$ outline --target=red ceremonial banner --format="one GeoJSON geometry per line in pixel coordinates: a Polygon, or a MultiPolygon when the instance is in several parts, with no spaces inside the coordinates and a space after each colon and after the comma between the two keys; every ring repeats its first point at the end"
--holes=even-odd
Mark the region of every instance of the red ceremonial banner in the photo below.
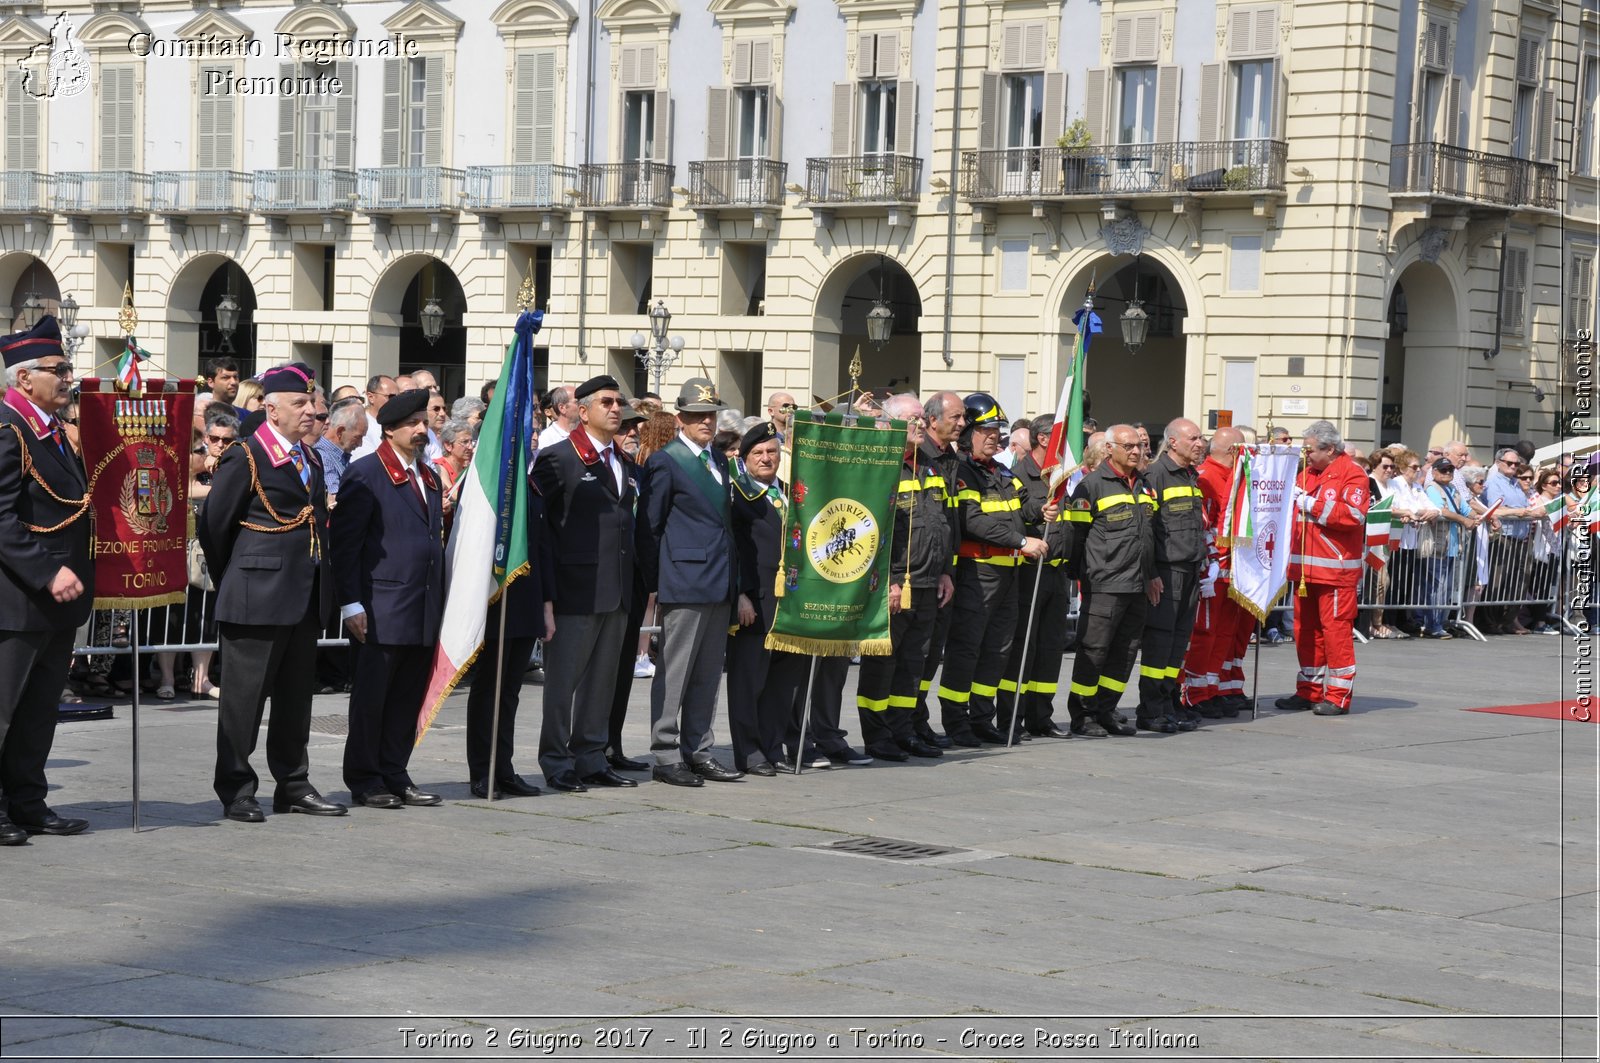
{"type": "Polygon", "coordinates": [[[187,589],[187,537],[189,458],[193,432],[194,380],[149,379],[138,393],[118,392],[115,380],[90,377],[81,381],[79,407],[80,440],[91,494],[94,518],[95,608],[147,608],[184,602],[187,589]]]}

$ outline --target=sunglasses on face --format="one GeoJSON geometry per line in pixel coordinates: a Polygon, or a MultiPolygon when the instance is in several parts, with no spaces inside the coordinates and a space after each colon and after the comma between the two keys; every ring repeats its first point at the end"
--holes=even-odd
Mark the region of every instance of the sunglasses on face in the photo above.
{"type": "Polygon", "coordinates": [[[206,438],[209,443],[218,444],[230,443],[235,440],[235,436],[221,436],[208,434],[206,438]]]}
{"type": "Polygon", "coordinates": [[[788,413],[792,413],[797,410],[797,405],[793,403],[787,403],[779,405],[778,409],[783,412],[788,413]]]}
{"type": "Polygon", "coordinates": [[[47,366],[38,366],[30,367],[31,371],[41,372],[54,374],[60,379],[64,380],[69,378],[74,374],[75,370],[71,364],[65,362],[47,366]]]}

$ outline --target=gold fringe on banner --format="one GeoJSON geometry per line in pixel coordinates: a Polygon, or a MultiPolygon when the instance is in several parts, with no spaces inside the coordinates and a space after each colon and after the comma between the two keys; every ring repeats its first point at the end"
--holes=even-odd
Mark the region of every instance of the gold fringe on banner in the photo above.
{"type": "Polygon", "coordinates": [[[815,639],[769,633],[765,639],[765,648],[769,650],[780,650],[805,655],[828,656],[888,656],[892,654],[892,641],[887,638],[862,640],[858,641],[815,639]]]}
{"type": "Polygon", "coordinates": [[[1289,584],[1287,581],[1279,590],[1265,610],[1260,609],[1258,605],[1237,589],[1236,585],[1230,579],[1228,596],[1258,621],[1264,623],[1269,615],[1285,597],[1289,584]]]}

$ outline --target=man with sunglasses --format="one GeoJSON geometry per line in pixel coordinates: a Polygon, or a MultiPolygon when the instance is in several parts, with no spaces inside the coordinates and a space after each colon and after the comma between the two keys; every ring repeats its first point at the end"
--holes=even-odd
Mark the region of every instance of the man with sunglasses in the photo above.
{"type": "MultiPolygon", "coordinates": [[[[1529,482],[1518,481],[1518,472],[1524,461],[1516,448],[1501,448],[1494,466],[1485,477],[1485,490],[1481,500],[1487,506],[1501,505],[1494,515],[1501,528],[1501,535],[1491,538],[1489,545],[1489,581],[1483,598],[1489,602],[1515,602],[1524,597],[1529,556],[1531,521],[1527,518],[1539,516],[1540,507],[1529,505],[1529,482]]],[[[1518,622],[1521,605],[1482,605],[1478,609],[1479,629],[1488,634],[1526,634],[1530,631],[1518,622]]]]}
{"type": "Polygon", "coordinates": [[[71,835],[86,829],[87,820],[61,817],[47,806],[46,764],[54,739],[59,695],[64,687],[76,630],[88,617],[94,598],[88,509],[76,503],[86,495],[87,481],[82,462],[66,440],[57,414],[70,403],[74,369],[65,357],[57,320],[47,314],[32,330],[0,338],[7,390],[0,411],[0,845],[22,845],[32,834],[71,835]]]}

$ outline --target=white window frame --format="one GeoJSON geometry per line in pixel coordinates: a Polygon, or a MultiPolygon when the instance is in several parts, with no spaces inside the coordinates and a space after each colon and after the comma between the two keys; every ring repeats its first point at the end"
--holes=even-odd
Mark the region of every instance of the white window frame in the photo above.
{"type": "Polygon", "coordinates": [[[630,89],[623,93],[620,107],[621,129],[620,161],[626,163],[644,163],[657,161],[654,140],[656,91],[643,89],[630,89]],[[630,136],[637,136],[637,142],[631,146],[634,150],[630,152],[630,136]],[[637,108],[637,113],[630,117],[630,110],[637,108]],[[636,122],[640,128],[632,128],[636,122]]]}
{"type": "Polygon", "coordinates": [[[770,132],[772,92],[768,85],[741,85],[732,90],[734,116],[732,126],[732,157],[745,160],[772,158],[770,132]]]}
{"type": "Polygon", "coordinates": [[[1592,337],[1595,329],[1594,298],[1595,268],[1597,248],[1574,249],[1570,256],[1567,276],[1570,280],[1565,310],[1566,318],[1564,336],[1569,339],[1576,338],[1580,331],[1587,330],[1592,337]]]}
{"type": "Polygon", "coordinates": [[[1590,176],[1600,176],[1596,163],[1600,156],[1600,145],[1596,142],[1600,133],[1600,93],[1600,55],[1587,51],[1583,55],[1577,94],[1578,100],[1577,127],[1574,132],[1574,172],[1590,176]]]}
{"type": "Polygon", "coordinates": [[[1115,66],[1113,79],[1115,107],[1112,126],[1115,145],[1142,145],[1155,143],[1157,119],[1157,97],[1159,66],[1154,63],[1145,64],[1141,63],[1115,66]],[[1125,111],[1128,93],[1127,78],[1132,73],[1140,74],[1141,84],[1136,88],[1135,103],[1139,121],[1134,135],[1141,136],[1146,132],[1143,127],[1147,118],[1149,136],[1145,139],[1124,139],[1125,111]]]}
{"type": "Polygon", "coordinates": [[[1505,265],[1500,307],[1500,336],[1504,338],[1523,338],[1527,333],[1529,272],[1533,269],[1531,248],[1523,244],[1509,243],[1504,249],[1505,265]]]}
{"type": "Polygon", "coordinates": [[[1275,122],[1275,116],[1278,70],[1279,60],[1275,56],[1236,60],[1229,64],[1233,90],[1230,94],[1227,139],[1251,141],[1272,139],[1275,122]],[[1243,115],[1242,101],[1246,93],[1247,81],[1244,70],[1251,67],[1258,68],[1251,97],[1255,115],[1253,130],[1243,130],[1240,125],[1243,115]]]}
{"type": "Polygon", "coordinates": [[[862,156],[891,156],[895,153],[898,97],[898,82],[892,78],[862,80],[858,83],[859,103],[859,136],[857,145],[862,156]],[[877,138],[870,139],[875,111],[877,138]]]}

